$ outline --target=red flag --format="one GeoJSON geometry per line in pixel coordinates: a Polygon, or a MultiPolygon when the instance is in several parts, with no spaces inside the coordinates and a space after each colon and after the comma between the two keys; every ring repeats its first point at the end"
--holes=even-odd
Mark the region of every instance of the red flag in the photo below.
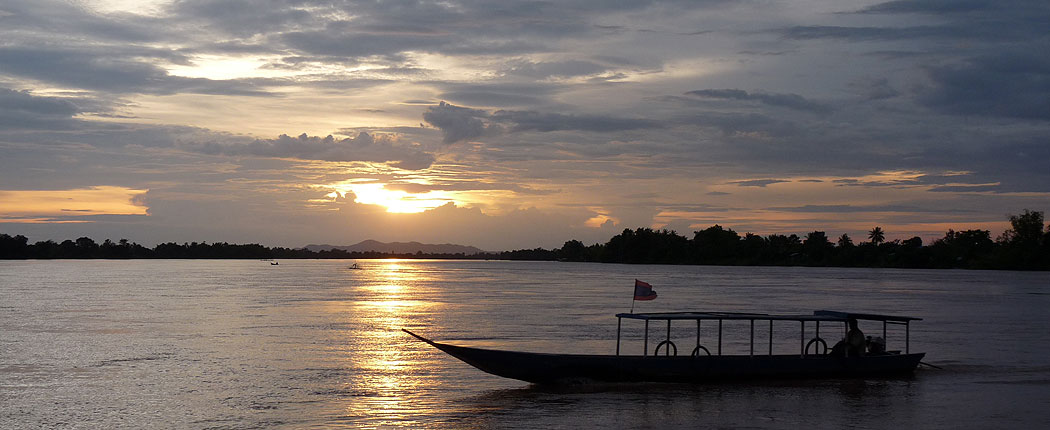
{"type": "Polygon", "coordinates": [[[636,279],[635,282],[634,296],[634,300],[640,300],[644,301],[653,300],[657,297],[657,293],[653,290],[651,285],[645,282],[636,279]]]}

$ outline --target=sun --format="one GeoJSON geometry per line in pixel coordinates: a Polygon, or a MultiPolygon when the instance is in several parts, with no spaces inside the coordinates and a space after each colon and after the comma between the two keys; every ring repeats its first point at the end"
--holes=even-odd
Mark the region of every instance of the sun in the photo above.
{"type": "Polygon", "coordinates": [[[386,184],[379,183],[357,184],[340,184],[335,186],[336,190],[327,196],[333,198],[350,193],[354,194],[356,203],[377,205],[385,207],[387,212],[396,213],[418,213],[444,205],[455,201],[448,193],[440,191],[431,191],[424,193],[414,194],[399,190],[391,190],[386,188],[386,184]]]}

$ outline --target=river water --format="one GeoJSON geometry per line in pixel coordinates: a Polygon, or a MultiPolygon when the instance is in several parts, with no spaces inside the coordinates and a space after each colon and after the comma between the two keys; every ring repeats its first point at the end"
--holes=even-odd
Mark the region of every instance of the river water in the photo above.
{"type": "MultiPolygon", "coordinates": [[[[348,268],[355,261],[285,260],[275,267],[264,261],[224,260],[94,261],[0,261],[0,428],[174,428],[205,429],[280,428],[580,428],[1038,428],[1050,422],[1050,273],[814,268],[613,265],[541,262],[361,260],[359,271],[348,268]],[[925,361],[942,369],[921,367],[912,378],[733,383],[710,385],[642,384],[588,384],[543,388],[483,373],[404,335],[403,327],[448,343],[519,350],[576,353],[611,353],[615,350],[616,313],[629,310],[635,278],[652,283],[660,298],[636,304],[636,312],[702,310],[801,313],[830,309],[923,317],[910,326],[910,350],[928,352],[925,361]]],[[[724,353],[749,353],[749,326],[726,322],[724,353]]],[[[800,349],[797,325],[774,326],[774,352],[793,353],[800,349]]],[[[641,322],[624,320],[624,353],[641,353],[641,322]]],[[[685,352],[695,343],[695,328],[682,323],[671,335],[685,352]]],[[[888,349],[904,349],[904,330],[890,326],[888,349]]],[[[768,327],[758,327],[759,351],[768,352],[768,327]]],[[[823,328],[822,337],[838,338],[841,329],[823,328]]],[[[881,335],[882,326],[862,326],[868,335],[881,335]]],[[[665,327],[653,327],[650,339],[666,336],[665,327]]],[[[711,348],[715,334],[703,331],[703,342],[711,348]]]]}

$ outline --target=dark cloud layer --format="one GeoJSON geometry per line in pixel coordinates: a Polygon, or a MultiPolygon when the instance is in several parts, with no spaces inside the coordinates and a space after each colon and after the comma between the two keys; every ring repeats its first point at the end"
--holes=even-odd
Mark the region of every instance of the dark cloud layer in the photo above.
{"type": "Polygon", "coordinates": [[[685,94],[698,97],[714,99],[749,101],[753,101],[767,105],[772,106],[784,107],[793,109],[817,112],[826,112],[830,110],[830,107],[807,99],[797,94],[755,93],[748,93],[747,91],[736,89],[707,89],[691,91],[685,94]]]}
{"type": "Polygon", "coordinates": [[[451,105],[442,101],[438,106],[430,107],[423,115],[423,119],[428,123],[441,129],[444,143],[450,143],[477,138],[485,133],[486,126],[482,119],[489,115],[481,110],[465,108],[451,105]]]}
{"type": "Polygon", "coordinates": [[[188,93],[227,95],[245,95],[256,96],[269,94],[247,83],[236,81],[219,81],[207,79],[172,76],[157,66],[138,60],[143,56],[159,59],[169,60],[180,56],[164,50],[133,50],[124,52],[87,47],[77,49],[29,48],[1,47],[0,52],[0,73],[72,88],[117,93],[167,94],[188,93]]]}
{"type": "Polygon", "coordinates": [[[417,170],[429,167],[434,161],[434,156],[414,146],[399,143],[389,136],[374,137],[367,133],[362,132],[353,138],[337,139],[330,135],[325,137],[308,136],[304,133],[297,137],[282,135],[275,139],[256,140],[244,143],[205,142],[185,143],[181,147],[206,154],[236,156],[249,156],[344,162],[357,161],[388,162],[397,167],[410,170],[417,170]]]}
{"type": "Polygon", "coordinates": [[[28,91],[16,91],[0,87],[0,127],[7,129],[52,127],[65,128],[64,123],[85,110],[69,99],[65,98],[32,96],[28,91]]]}
{"type": "Polygon", "coordinates": [[[1046,120],[1050,120],[1050,56],[1037,54],[1027,49],[1046,49],[1041,52],[1050,52],[1050,44],[1032,46],[1023,51],[997,52],[968,59],[959,64],[949,64],[930,67],[928,72],[934,86],[921,93],[920,101],[933,108],[947,112],[970,115],[986,115],[1046,120]]]}
{"type": "Polygon", "coordinates": [[[598,132],[602,133],[655,128],[661,125],[658,121],[643,119],[624,118],[589,115],[585,116],[569,115],[548,112],[500,110],[490,113],[484,110],[461,107],[442,102],[437,106],[429,107],[422,117],[425,121],[442,130],[445,144],[466,140],[475,139],[487,134],[497,134],[503,132],[541,132],[564,131],[598,132]]]}
{"type": "Polygon", "coordinates": [[[745,187],[758,187],[763,188],[769,185],[779,183],[789,182],[790,181],[779,179],[756,179],[752,180],[748,180],[728,182],[731,184],[740,186],[745,187]]]}

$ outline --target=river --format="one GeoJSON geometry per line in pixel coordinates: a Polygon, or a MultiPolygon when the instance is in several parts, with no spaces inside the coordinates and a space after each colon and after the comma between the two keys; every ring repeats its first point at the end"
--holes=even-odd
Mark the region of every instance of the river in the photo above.
{"type": "MultiPolygon", "coordinates": [[[[0,428],[166,428],[189,429],[306,428],[702,428],[1036,428],[1050,421],[1050,272],[625,265],[541,262],[384,260],[282,260],[279,265],[248,260],[57,261],[0,261],[0,428]],[[531,351],[606,354],[615,350],[616,313],[629,310],[635,278],[651,283],[660,296],[654,301],[636,303],[636,312],[698,310],[803,313],[827,309],[924,317],[910,326],[910,350],[928,352],[925,361],[941,369],[923,366],[912,377],[889,379],[762,382],[697,385],[655,384],[588,384],[543,388],[483,373],[403,334],[401,327],[453,344],[531,351]]],[[[727,324],[725,352],[747,352],[748,326],[727,324]]],[[[798,351],[798,328],[774,327],[776,353],[798,351]]],[[[641,353],[641,323],[624,321],[624,352],[641,353]]],[[[696,329],[682,326],[672,336],[689,346],[696,329]]],[[[904,334],[890,329],[888,348],[903,349],[904,334]]],[[[881,327],[861,325],[867,333],[881,335],[881,327]]]]}

